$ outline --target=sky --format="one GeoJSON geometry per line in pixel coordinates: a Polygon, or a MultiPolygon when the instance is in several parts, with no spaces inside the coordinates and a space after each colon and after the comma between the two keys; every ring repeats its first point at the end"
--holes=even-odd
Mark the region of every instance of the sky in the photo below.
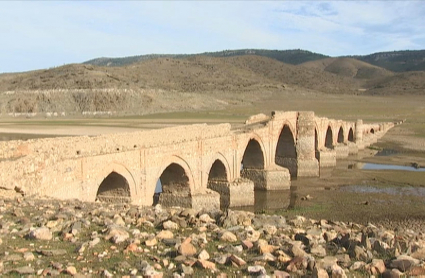
{"type": "Polygon", "coordinates": [[[331,56],[354,55],[364,55],[384,51],[425,49],[425,1],[238,1],[75,1],[0,1],[0,73],[9,72],[17,72],[49,68],[72,63],[80,63],[97,57],[122,57],[147,54],[185,54],[237,49],[302,49],[331,56]]]}

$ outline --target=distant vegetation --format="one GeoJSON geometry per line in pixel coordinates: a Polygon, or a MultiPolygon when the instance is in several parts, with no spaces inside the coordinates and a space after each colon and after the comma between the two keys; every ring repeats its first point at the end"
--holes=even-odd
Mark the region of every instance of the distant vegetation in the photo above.
{"type": "MultiPolygon", "coordinates": [[[[300,49],[292,50],[276,50],[254,49],[242,49],[240,50],[226,50],[215,52],[208,52],[197,54],[153,54],[133,56],[118,58],[100,58],[94,59],[84,62],[84,64],[90,64],[100,66],[121,66],[128,65],[145,60],[160,58],[172,58],[179,59],[194,56],[227,57],[250,55],[256,55],[271,58],[287,64],[297,65],[311,61],[316,61],[330,57],[328,56],[300,49]]],[[[360,56],[345,56],[356,59],[394,72],[419,71],[425,71],[425,50],[408,50],[404,51],[383,52],[360,56]]]]}
{"type": "Polygon", "coordinates": [[[118,58],[98,58],[84,62],[84,64],[90,64],[100,66],[122,66],[131,64],[146,60],[158,58],[173,58],[177,59],[186,58],[192,56],[226,57],[249,55],[256,55],[271,58],[288,64],[297,65],[305,62],[317,60],[329,57],[325,55],[319,54],[304,50],[276,50],[254,49],[243,49],[241,50],[225,50],[217,52],[208,52],[197,54],[153,54],[133,56],[118,58]]]}

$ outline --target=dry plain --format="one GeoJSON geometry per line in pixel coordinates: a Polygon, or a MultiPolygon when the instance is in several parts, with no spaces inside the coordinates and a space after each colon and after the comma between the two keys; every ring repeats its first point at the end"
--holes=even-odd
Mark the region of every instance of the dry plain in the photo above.
{"type": "Polygon", "coordinates": [[[425,96],[383,96],[337,95],[324,94],[308,90],[288,89],[275,92],[264,99],[253,104],[229,106],[225,109],[188,111],[162,113],[139,116],[86,118],[82,117],[70,117],[57,119],[43,118],[24,119],[20,118],[1,118],[0,123],[0,131],[4,138],[16,137],[20,133],[24,137],[92,135],[133,130],[159,128],[169,126],[204,122],[213,124],[227,122],[234,126],[241,125],[248,116],[261,112],[267,114],[274,110],[314,110],[316,115],[339,119],[350,120],[362,119],[366,122],[393,121],[406,121],[391,130],[376,144],[357,155],[349,157],[346,161],[341,161],[335,169],[323,169],[321,178],[311,179],[300,179],[293,182],[293,208],[288,210],[286,204],[289,204],[290,192],[281,192],[279,199],[285,201],[285,206],[268,210],[267,201],[272,203],[276,200],[258,201],[254,210],[272,213],[277,212],[284,214],[300,214],[311,217],[366,223],[371,220],[392,227],[400,224],[412,226],[425,224],[425,205],[424,196],[419,193],[403,193],[402,187],[425,188],[425,172],[412,172],[404,171],[348,169],[354,162],[369,162],[400,165],[411,165],[413,162],[425,167],[425,96]],[[340,189],[349,185],[359,185],[373,190],[353,191],[340,189]],[[376,152],[386,150],[389,155],[375,156],[376,152]],[[314,197],[310,200],[304,200],[307,195],[314,197]]]}

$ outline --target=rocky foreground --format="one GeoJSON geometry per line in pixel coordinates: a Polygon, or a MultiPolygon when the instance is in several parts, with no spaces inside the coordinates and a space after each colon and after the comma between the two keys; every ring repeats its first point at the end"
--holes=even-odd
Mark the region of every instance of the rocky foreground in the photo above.
{"type": "Polygon", "coordinates": [[[362,277],[372,275],[386,277],[392,277],[425,275],[425,238],[421,232],[410,230],[389,230],[370,225],[366,226],[350,223],[307,219],[301,216],[291,219],[276,215],[257,215],[243,211],[198,211],[182,208],[138,207],[122,204],[83,203],[78,201],[34,200],[27,198],[0,199],[0,276],[51,276],[100,277],[244,277],[362,277]]]}

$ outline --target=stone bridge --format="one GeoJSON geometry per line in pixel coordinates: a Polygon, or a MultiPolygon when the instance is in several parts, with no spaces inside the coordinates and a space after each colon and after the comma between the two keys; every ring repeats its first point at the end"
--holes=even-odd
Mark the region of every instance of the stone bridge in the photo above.
{"type": "Polygon", "coordinates": [[[178,206],[198,208],[211,208],[241,206],[254,204],[254,190],[280,190],[289,188],[291,177],[318,177],[320,167],[331,167],[336,165],[336,159],[353,154],[375,142],[393,127],[395,123],[365,124],[360,120],[353,122],[316,117],[313,112],[285,112],[275,111],[269,116],[261,114],[250,117],[243,126],[232,128],[230,124],[207,125],[200,124],[92,137],[68,137],[18,141],[0,142],[0,186],[4,189],[24,191],[28,195],[48,196],[63,199],[77,199],[85,201],[130,202],[134,204],[148,206],[159,202],[166,206],[178,206]]]}

